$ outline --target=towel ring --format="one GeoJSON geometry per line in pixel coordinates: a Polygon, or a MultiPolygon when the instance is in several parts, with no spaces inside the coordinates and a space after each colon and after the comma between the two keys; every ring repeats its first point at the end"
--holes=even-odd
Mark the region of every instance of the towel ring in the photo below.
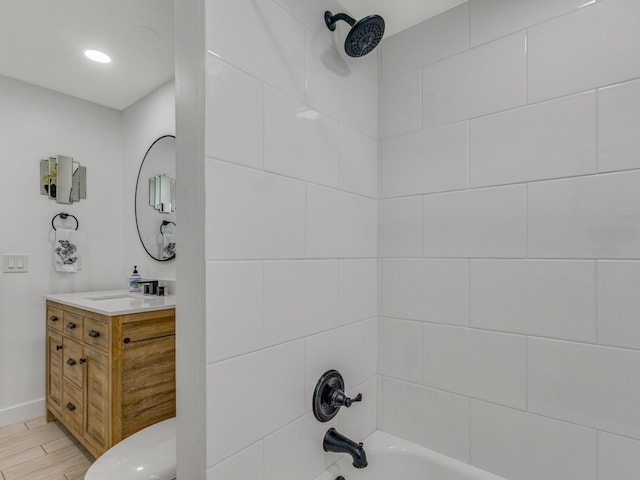
{"type": "Polygon", "coordinates": [[[52,218],[51,224],[54,231],[56,231],[57,230],[54,224],[55,218],[59,217],[64,220],[65,220],[69,217],[71,217],[76,221],[76,225],[75,230],[77,231],[79,227],[79,222],[77,218],[73,215],[66,213],[63,212],[56,215],[52,218]]]}
{"type": "Polygon", "coordinates": [[[164,235],[163,227],[164,227],[172,223],[175,228],[176,226],[175,222],[171,221],[163,220],[161,225],[160,226],[160,231],[161,235],[164,235]]]}

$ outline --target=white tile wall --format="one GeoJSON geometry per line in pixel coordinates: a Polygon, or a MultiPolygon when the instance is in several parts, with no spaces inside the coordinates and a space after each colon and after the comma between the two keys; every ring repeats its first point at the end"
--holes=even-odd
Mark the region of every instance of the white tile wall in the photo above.
{"type": "Polygon", "coordinates": [[[472,21],[470,27],[470,38],[471,46],[475,46],[501,37],[537,24],[544,21],[573,11],[591,2],[583,0],[537,0],[533,2],[528,0],[470,0],[469,5],[472,21]]]}
{"type": "Polygon", "coordinates": [[[431,20],[427,20],[403,31],[398,35],[389,36],[381,45],[382,58],[381,65],[382,79],[386,80],[392,77],[437,61],[468,49],[469,16],[468,7],[466,3],[449,10],[431,20]],[[407,45],[419,46],[421,48],[412,48],[407,45]]]}
{"type": "Polygon", "coordinates": [[[210,465],[214,465],[278,429],[282,426],[302,416],[306,409],[304,389],[304,341],[300,340],[225,361],[209,365],[207,369],[207,427],[209,434],[207,445],[207,460],[210,465]],[[277,399],[277,401],[259,402],[257,398],[277,399]]]}
{"type": "Polygon", "coordinates": [[[640,256],[640,203],[631,200],[637,197],[637,187],[640,181],[640,171],[627,172],[535,183],[528,185],[528,237],[529,253],[530,257],[555,258],[636,258],[640,256]]]}
{"type": "Polygon", "coordinates": [[[423,384],[432,387],[521,409],[526,407],[526,340],[524,336],[492,332],[486,332],[469,328],[440,325],[425,324],[423,328],[423,384]]]}
{"type": "Polygon", "coordinates": [[[340,147],[340,127],[337,121],[299,101],[266,86],[265,91],[264,170],[329,186],[338,187],[340,180],[340,157],[336,154],[340,147]]]}
{"type": "Polygon", "coordinates": [[[502,184],[595,173],[596,169],[596,103],[594,91],[470,121],[470,183],[472,187],[502,184]]]}
{"type": "Polygon", "coordinates": [[[636,0],[613,0],[594,3],[571,14],[554,19],[529,29],[528,34],[529,64],[528,72],[529,101],[533,102],[608,85],[640,76],[640,63],[636,61],[640,54],[640,12],[636,0]]]}
{"type": "Polygon", "coordinates": [[[353,404],[348,411],[344,411],[344,415],[340,419],[340,432],[350,438],[362,439],[366,437],[377,429],[377,417],[378,401],[377,394],[378,380],[376,375],[369,377],[366,381],[358,385],[348,385],[346,388],[346,394],[352,398],[362,393],[362,402],[353,404]]]}
{"type": "Polygon", "coordinates": [[[379,138],[379,125],[378,121],[379,117],[379,84],[372,82],[366,82],[360,86],[364,89],[365,99],[365,103],[363,108],[364,118],[362,125],[363,132],[372,138],[379,138]]]}
{"type": "Polygon", "coordinates": [[[226,480],[234,478],[243,478],[255,480],[263,480],[263,461],[264,455],[262,441],[254,443],[254,444],[215,466],[208,471],[207,480],[226,480]]]}
{"type": "Polygon", "coordinates": [[[605,433],[599,431],[598,438],[599,451],[598,462],[598,480],[635,480],[640,470],[640,441],[635,440],[605,433]]]}
{"type": "MultiPolygon", "coordinates": [[[[377,374],[378,360],[378,341],[379,337],[378,332],[378,321],[376,317],[365,321],[363,334],[365,343],[364,353],[365,357],[365,378],[370,378],[377,374]]],[[[354,388],[349,385],[348,389],[354,388]]]]}
{"type": "Polygon", "coordinates": [[[637,408],[640,397],[640,385],[634,380],[640,368],[640,351],[629,350],[542,339],[530,338],[528,344],[528,409],[533,412],[614,433],[640,439],[640,412],[637,408]]]}
{"type": "Polygon", "coordinates": [[[573,479],[596,480],[597,451],[596,446],[596,432],[590,429],[499,406],[471,400],[471,452],[473,464],[511,480],[562,480],[573,479]]]}
{"type": "MultiPolygon", "coordinates": [[[[518,33],[500,40],[487,44],[427,66],[422,69],[423,102],[422,110],[423,128],[436,126],[459,121],[524,105],[526,100],[526,38],[524,34],[518,33]]],[[[381,103],[386,100],[381,96],[381,103]]],[[[383,109],[381,116],[386,115],[383,109]]]]}
{"type": "Polygon", "coordinates": [[[596,342],[596,266],[594,261],[472,260],[470,268],[470,321],[472,326],[492,330],[588,342],[596,342]]]}
{"type": "Polygon", "coordinates": [[[640,168],[640,144],[637,140],[637,133],[640,128],[640,81],[633,81],[598,90],[598,130],[599,134],[598,141],[598,169],[603,172],[636,168],[640,168]]]}
{"type": "MultiPolygon", "coordinates": [[[[378,53],[359,60],[347,58],[342,49],[346,25],[331,33],[323,23],[324,10],[342,11],[339,2],[274,0],[206,1],[206,63],[206,176],[203,180],[206,224],[207,414],[206,426],[207,478],[212,479],[244,478],[259,480],[315,478],[337,455],[322,452],[322,437],[327,427],[312,418],[310,397],[319,375],[329,368],[341,369],[349,392],[362,391],[365,400],[350,409],[350,417],[342,426],[339,417],[332,424],[358,442],[377,427],[378,400],[377,361],[378,356],[377,201],[379,191],[378,98],[378,53]]],[[[415,119],[421,119],[418,100],[415,119]]]]}
{"type": "Polygon", "coordinates": [[[207,78],[206,157],[224,160],[257,168],[263,168],[263,87],[262,83],[212,55],[208,55],[207,78]]]}
{"type": "Polygon", "coordinates": [[[272,1],[257,3],[251,0],[226,1],[222,0],[208,0],[206,20],[206,48],[215,55],[286,93],[301,100],[305,99],[305,46],[306,30],[293,16],[272,1]]]}
{"type": "Polygon", "coordinates": [[[382,392],[383,430],[390,433],[464,461],[469,461],[469,399],[465,397],[390,378],[383,377],[382,392]]]}
{"type": "Polygon", "coordinates": [[[269,436],[264,439],[264,480],[296,480],[304,477],[313,478],[321,473],[335,460],[334,454],[326,453],[321,448],[323,436],[330,425],[318,422],[312,414],[307,414],[269,436]]]}
{"type": "Polygon", "coordinates": [[[338,326],[338,260],[292,260],[290,261],[268,261],[264,263],[264,341],[267,346],[298,338],[338,326]]]}
{"type": "Polygon", "coordinates": [[[322,258],[376,257],[376,246],[374,238],[377,227],[377,219],[375,215],[376,207],[376,201],[366,197],[309,184],[307,188],[307,253],[308,257],[322,258]]]}
{"type": "Polygon", "coordinates": [[[460,123],[383,140],[381,172],[382,182],[382,197],[389,197],[464,189],[469,186],[468,122],[460,123]]]}
{"type": "Polygon", "coordinates": [[[339,321],[342,325],[375,317],[378,311],[377,278],[377,263],[375,259],[347,259],[338,261],[339,275],[339,321]]]}
{"type": "Polygon", "coordinates": [[[385,199],[378,202],[378,237],[379,257],[422,257],[422,198],[418,196],[401,198],[385,199]]]}
{"type": "Polygon", "coordinates": [[[314,388],[321,375],[328,370],[333,369],[339,370],[345,380],[345,387],[350,388],[365,381],[365,370],[371,370],[365,367],[365,332],[368,326],[367,322],[363,321],[336,329],[310,336],[305,339],[306,361],[306,381],[305,390],[307,411],[311,409],[314,388]]]}
{"type": "Polygon", "coordinates": [[[206,300],[207,318],[207,359],[208,363],[246,353],[262,348],[264,340],[263,262],[246,261],[244,262],[212,262],[207,264],[207,296],[206,300]]]}
{"type": "Polygon", "coordinates": [[[429,195],[423,196],[423,255],[437,257],[524,257],[526,249],[526,188],[523,184],[505,187],[481,189],[429,195]]]}
{"type": "MultiPolygon", "coordinates": [[[[365,85],[375,85],[375,80],[370,78],[352,64],[346,60],[342,45],[334,36],[331,42],[326,42],[322,37],[308,36],[307,43],[307,103],[329,114],[344,123],[363,132],[368,132],[364,125],[367,98],[365,85]]],[[[323,15],[320,21],[324,22],[323,15]]]]}
{"type": "Polygon", "coordinates": [[[598,293],[597,297],[598,311],[598,343],[606,345],[640,349],[640,308],[640,262],[634,261],[599,261],[598,266],[598,293]]]}
{"type": "Polygon", "coordinates": [[[209,193],[206,200],[206,220],[207,248],[206,255],[210,259],[305,258],[305,187],[303,183],[281,176],[217,161],[209,160],[206,165],[206,182],[209,193]]]}
{"type": "Polygon", "coordinates": [[[379,83],[379,134],[381,138],[385,138],[418,131],[421,127],[421,73],[418,69],[379,83]]]}
{"type": "Polygon", "coordinates": [[[382,277],[382,307],[381,312],[384,316],[458,325],[468,325],[469,269],[467,260],[445,259],[385,259],[381,261],[382,277]]]}
{"type": "Polygon", "coordinates": [[[380,306],[378,366],[381,377],[379,425],[385,430],[458,457],[512,480],[565,479],[620,480],[637,477],[640,436],[640,391],[635,380],[640,369],[640,294],[640,217],[638,189],[640,182],[640,62],[640,3],[636,0],[474,0],[384,41],[381,51],[381,196],[379,203],[380,306]],[[420,123],[416,119],[415,102],[421,100],[420,123]],[[447,398],[450,410],[444,411],[441,399],[447,398]],[[415,80],[421,80],[422,91],[415,91],[415,80]],[[423,203],[419,223],[417,198],[423,203]],[[463,404],[471,403],[470,420],[463,404]],[[414,337],[422,326],[421,342],[414,337]]]}
{"type": "Polygon", "coordinates": [[[207,305],[207,452],[210,478],[314,478],[328,459],[316,446],[320,432],[309,414],[309,389],[318,373],[339,363],[351,394],[363,391],[366,399],[336,424],[358,440],[377,427],[516,480],[550,479],[625,480],[636,467],[640,392],[633,379],[640,366],[635,286],[640,248],[637,157],[639,37],[637,0],[607,0],[584,6],[576,0],[542,1],[475,0],[386,40],[380,48],[383,81],[377,86],[377,61],[371,56],[360,63],[340,53],[346,27],[331,35],[317,18],[318,2],[209,0],[207,7],[207,48],[220,58],[208,60],[206,205],[207,305]],[[377,134],[381,134],[381,194],[380,228],[378,233],[377,134]],[[299,461],[283,471],[288,438],[295,438],[299,461]],[[380,320],[376,320],[376,254],[380,259],[380,320]],[[255,407],[254,392],[286,400],[255,407]],[[249,30],[253,42],[232,41],[249,30]]]}
{"type": "MultiPolygon", "coordinates": [[[[342,125],[340,131],[340,188],[350,192],[374,198],[378,198],[378,142],[346,125],[342,125]]],[[[336,155],[334,150],[331,154],[336,155]]]]}
{"type": "Polygon", "coordinates": [[[378,374],[393,377],[397,379],[405,380],[415,383],[422,383],[422,354],[423,350],[422,331],[422,322],[387,318],[380,318],[378,323],[379,335],[378,360],[378,374]]]}
{"type": "Polygon", "coordinates": [[[324,22],[324,13],[327,9],[336,13],[340,8],[340,3],[336,0],[330,0],[320,3],[314,0],[274,0],[300,21],[313,35],[324,35],[325,41],[330,41],[335,34],[329,31],[324,22]]]}

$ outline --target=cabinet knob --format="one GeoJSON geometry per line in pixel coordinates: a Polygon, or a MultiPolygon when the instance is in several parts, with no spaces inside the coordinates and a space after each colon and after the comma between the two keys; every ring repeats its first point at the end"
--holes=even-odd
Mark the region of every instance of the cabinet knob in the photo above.
{"type": "Polygon", "coordinates": [[[86,358],[80,358],[79,361],[80,364],[82,364],[86,363],[86,358]]]}
{"type": "Polygon", "coordinates": [[[56,345],[56,351],[61,350],[63,348],[62,345],[56,345]]]}
{"type": "Polygon", "coordinates": [[[72,366],[76,364],[76,361],[71,358],[69,358],[66,363],[70,366],[72,366]]]}
{"type": "Polygon", "coordinates": [[[76,328],[76,324],[72,322],[68,322],[70,323],[67,323],[67,328],[72,330],[76,328]]]}
{"type": "Polygon", "coordinates": [[[100,333],[99,332],[94,330],[90,330],[88,334],[90,337],[95,338],[99,337],[100,335],[100,333]]]}
{"type": "Polygon", "coordinates": [[[49,317],[49,320],[52,322],[54,322],[58,320],[58,317],[54,315],[53,315],[49,317]]]}
{"type": "Polygon", "coordinates": [[[73,411],[77,408],[76,407],[73,403],[69,402],[68,402],[66,406],[66,407],[69,411],[73,411]]]}

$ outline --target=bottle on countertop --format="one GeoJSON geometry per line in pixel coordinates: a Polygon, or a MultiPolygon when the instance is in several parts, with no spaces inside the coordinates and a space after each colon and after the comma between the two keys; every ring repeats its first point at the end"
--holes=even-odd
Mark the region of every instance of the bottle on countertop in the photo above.
{"type": "Polygon", "coordinates": [[[140,274],[139,274],[137,270],[137,266],[134,266],[134,268],[133,272],[131,276],[129,276],[129,292],[139,292],[143,289],[141,284],[142,278],[140,274]]]}

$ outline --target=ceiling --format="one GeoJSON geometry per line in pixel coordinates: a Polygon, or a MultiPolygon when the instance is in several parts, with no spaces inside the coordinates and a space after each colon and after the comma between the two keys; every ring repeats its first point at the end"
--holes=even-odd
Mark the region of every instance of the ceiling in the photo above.
{"type": "Polygon", "coordinates": [[[466,2],[468,0],[341,0],[341,2],[349,13],[357,19],[359,19],[365,16],[375,14],[381,15],[385,20],[385,37],[389,36],[406,29],[458,5],[466,2]]]}
{"type": "Polygon", "coordinates": [[[173,0],[0,0],[0,74],[80,98],[119,110],[123,109],[174,78],[173,0]],[[112,64],[100,64],[87,60],[82,53],[86,49],[102,50],[112,57],[112,64]]]}
{"type": "MultiPolygon", "coordinates": [[[[0,74],[116,109],[122,110],[174,78],[173,0],[0,0],[0,74]],[[86,49],[102,50],[112,57],[112,63],[106,65],[88,61],[81,53],[86,49]]],[[[467,0],[341,0],[347,12],[357,18],[372,14],[382,15],[386,22],[386,36],[396,33],[467,0]]]]}

